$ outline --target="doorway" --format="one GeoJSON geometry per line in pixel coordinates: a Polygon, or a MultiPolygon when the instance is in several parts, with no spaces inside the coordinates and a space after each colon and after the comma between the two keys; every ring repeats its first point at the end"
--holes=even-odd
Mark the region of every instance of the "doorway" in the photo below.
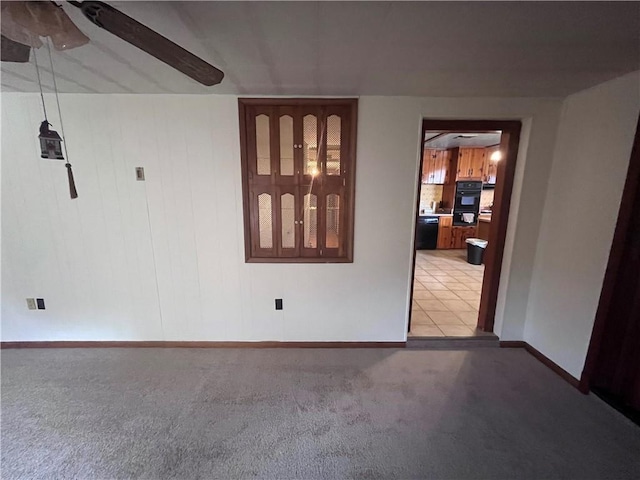
{"type": "Polygon", "coordinates": [[[639,119],[613,241],[588,352],[580,382],[580,388],[584,393],[593,392],[640,425],[640,277],[640,223],[638,216],[640,209],[640,119],[639,119]]]}
{"type": "Polygon", "coordinates": [[[417,180],[418,192],[416,203],[416,234],[414,238],[414,258],[412,272],[411,306],[408,324],[409,337],[470,337],[491,334],[493,330],[498,288],[521,125],[519,121],[467,120],[440,120],[424,119],[420,143],[421,159],[417,180]],[[468,243],[473,243],[468,257],[467,248],[468,243]]]}

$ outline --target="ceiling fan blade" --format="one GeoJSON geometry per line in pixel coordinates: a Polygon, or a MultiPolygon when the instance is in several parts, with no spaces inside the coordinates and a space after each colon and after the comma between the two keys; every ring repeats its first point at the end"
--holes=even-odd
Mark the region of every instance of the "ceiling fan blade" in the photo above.
{"type": "Polygon", "coordinates": [[[27,63],[29,60],[31,47],[14,41],[2,35],[0,40],[1,48],[0,60],[3,61],[23,63],[27,63]]]}
{"type": "Polygon", "coordinates": [[[146,52],[202,84],[208,86],[219,84],[224,77],[224,73],[170,40],[109,5],[99,1],[86,1],[82,2],[72,1],[71,4],[81,9],[84,15],[95,24],[146,52]]]}

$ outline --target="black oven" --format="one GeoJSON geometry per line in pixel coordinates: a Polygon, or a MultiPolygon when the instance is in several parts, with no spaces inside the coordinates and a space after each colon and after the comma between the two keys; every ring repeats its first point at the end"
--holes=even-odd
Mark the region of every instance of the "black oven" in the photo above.
{"type": "Polygon", "coordinates": [[[454,210],[467,211],[474,211],[479,210],[480,204],[480,191],[477,192],[473,191],[461,191],[456,193],[454,206],[454,210]]]}
{"type": "Polygon", "coordinates": [[[477,224],[477,219],[480,208],[480,203],[482,188],[482,182],[478,181],[461,181],[456,183],[456,189],[453,212],[453,225],[463,225],[472,226],[477,224]]]}

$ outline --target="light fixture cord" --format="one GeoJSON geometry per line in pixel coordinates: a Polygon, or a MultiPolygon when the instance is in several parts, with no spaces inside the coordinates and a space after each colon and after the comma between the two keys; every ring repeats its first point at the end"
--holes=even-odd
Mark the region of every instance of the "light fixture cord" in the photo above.
{"type": "Polygon", "coordinates": [[[47,47],[49,55],[50,62],[56,100],[60,123],[64,149],[67,160],[69,163],[69,156],[67,150],[66,143],[66,139],[62,117],[61,112],[55,73],[54,68],[51,52],[50,45],[50,40],[47,36],[47,47]]]}
{"type": "Polygon", "coordinates": [[[47,48],[48,50],[55,93],[62,135],[62,140],[66,161],[65,167],[67,168],[67,172],[71,199],[76,199],[78,195],[72,170],[72,166],[70,162],[66,144],[66,137],[62,118],[57,85],[54,66],[53,63],[50,45],[50,40],[47,36],[47,48]]]}
{"type": "Polygon", "coordinates": [[[48,123],[46,108],[44,99],[42,86],[38,63],[37,61],[37,57],[36,48],[33,49],[34,54],[34,58],[37,75],[38,81],[41,97],[44,113],[45,119],[48,123]]]}

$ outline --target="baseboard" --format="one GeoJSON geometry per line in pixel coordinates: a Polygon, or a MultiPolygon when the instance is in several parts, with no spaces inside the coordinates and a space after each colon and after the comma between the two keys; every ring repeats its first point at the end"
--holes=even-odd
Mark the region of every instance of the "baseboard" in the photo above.
{"type": "Polygon", "coordinates": [[[580,381],[573,376],[561,367],[528,343],[524,341],[500,341],[500,347],[505,348],[524,348],[529,353],[575,388],[584,393],[580,387],[580,381]]]}
{"type": "Polygon", "coordinates": [[[0,349],[37,348],[405,348],[407,342],[288,342],[268,341],[250,342],[228,341],[18,341],[12,342],[0,342],[0,349]]]}

